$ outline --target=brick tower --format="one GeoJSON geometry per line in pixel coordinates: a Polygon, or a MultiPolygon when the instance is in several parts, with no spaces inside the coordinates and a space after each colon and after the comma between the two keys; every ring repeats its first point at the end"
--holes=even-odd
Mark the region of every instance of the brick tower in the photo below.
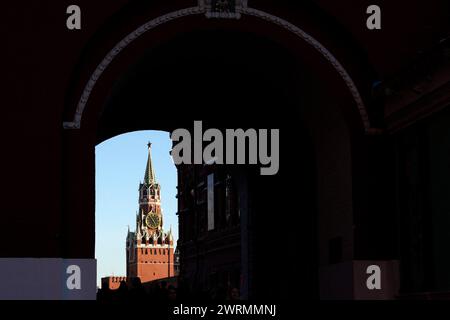
{"type": "Polygon", "coordinates": [[[132,232],[128,231],[126,242],[127,274],[128,279],[135,277],[139,277],[142,283],[174,276],[174,251],[172,231],[164,232],[163,225],[163,215],[161,207],[161,186],[157,183],[151,157],[151,142],[148,145],[148,158],[143,182],[139,186],[139,210],[136,217],[136,231],[132,232]]]}

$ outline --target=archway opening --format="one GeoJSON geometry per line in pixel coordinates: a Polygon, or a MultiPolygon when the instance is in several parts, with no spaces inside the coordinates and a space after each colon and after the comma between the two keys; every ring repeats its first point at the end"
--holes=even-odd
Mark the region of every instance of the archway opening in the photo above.
{"type": "MultiPolygon", "coordinates": [[[[239,199],[239,223],[233,226],[229,225],[202,233],[208,211],[197,206],[206,204],[197,198],[178,200],[178,210],[180,222],[180,277],[191,295],[200,299],[219,293],[211,291],[219,286],[226,291],[237,286],[243,299],[288,299],[299,294],[306,298],[319,297],[319,266],[352,259],[352,194],[350,150],[350,120],[356,118],[343,111],[342,105],[349,104],[349,95],[340,93],[323,81],[323,68],[316,71],[298,52],[294,54],[281,44],[253,34],[219,29],[185,33],[155,48],[140,52],[117,78],[105,97],[90,97],[92,101],[104,103],[86,111],[82,132],[89,136],[78,141],[80,150],[87,150],[83,140],[99,144],[114,136],[138,130],[163,130],[169,132],[182,127],[193,133],[194,120],[202,120],[203,130],[214,128],[223,131],[227,129],[280,129],[279,170],[272,176],[260,175],[261,165],[199,166],[177,168],[186,174],[179,176],[178,187],[184,188],[184,194],[201,194],[206,188],[211,173],[218,177],[217,186],[231,179],[239,199]],[[329,240],[338,234],[341,238],[340,254],[331,263],[328,258],[331,254],[329,240]],[[191,201],[191,217],[183,213],[182,200],[185,204],[191,201]],[[183,237],[183,227],[195,231],[189,236],[183,237]]],[[[89,251],[84,250],[83,255],[90,256],[89,251]]],[[[80,246],[73,246],[74,253],[80,246]]],[[[72,176],[76,180],[85,178],[72,176]]],[[[75,212],[78,208],[67,208],[75,212]]],[[[89,165],[83,168],[90,171],[89,165]]]]}
{"type": "MultiPolygon", "coordinates": [[[[147,174],[148,168],[152,168],[155,182],[160,186],[158,193],[160,209],[162,219],[158,232],[170,234],[173,240],[172,247],[175,251],[178,234],[177,201],[176,199],[177,172],[169,153],[172,146],[169,133],[156,131],[138,131],[117,136],[103,142],[96,147],[96,249],[97,271],[97,287],[113,289],[118,289],[122,281],[129,284],[131,279],[125,279],[130,273],[129,268],[135,268],[130,258],[136,249],[128,245],[130,233],[136,234],[137,230],[142,230],[142,243],[146,241],[142,224],[147,222],[141,220],[140,215],[148,215],[146,206],[142,204],[145,195],[140,193],[147,174]],[[152,144],[150,150],[147,146],[150,140],[152,144]]],[[[177,275],[177,265],[168,266],[176,262],[170,259],[164,260],[155,255],[141,257],[144,263],[168,263],[167,272],[162,267],[157,277],[169,278],[177,275]]],[[[151,247],[145,248],[148,254],[151,247]]],[[[142,282],[150,280],[143,277],[142,282]]]]}

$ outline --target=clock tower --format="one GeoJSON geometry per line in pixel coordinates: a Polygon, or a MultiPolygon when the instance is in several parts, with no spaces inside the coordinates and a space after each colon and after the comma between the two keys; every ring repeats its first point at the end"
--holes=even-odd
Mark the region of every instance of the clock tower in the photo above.
{"type": "Polygon", "coordinates": [[[161,187],[156,180],[151,154],[151,142],[148,145],[148,158],[143,181],[139,185],[139,209],[136,216],[136,231],[132,232],[128,231],[126,242],[127,278],[139,277],[142,283],[174,276],[174,251],[172,231],[164,232],[163,225],[163,215],[161,207],[161,187]]]}

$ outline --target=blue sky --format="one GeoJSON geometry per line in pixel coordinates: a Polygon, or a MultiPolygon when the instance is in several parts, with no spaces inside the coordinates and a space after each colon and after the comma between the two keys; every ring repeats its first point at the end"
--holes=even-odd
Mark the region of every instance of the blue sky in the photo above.
{"type": "Polygon", "coordinates": [[[125,255],[125,242],[128,224],[133,232],[135,225],[135,216],[138,209],[138,187],[144,176],[148,152],[147,143],[152,141],[152,157],[157,181],[161,184],[162,209],[164,216],[164,229],[168,230],[171,224],[175,242],[178,238],[178,219],[176,215],[177,206],[176,197],[177,172],[169,153],[172,145],[168,132],[150,131],[139,131],[118,136],[104,142],[96,147],[96,241],[97,279],[99,285],[101,277],[113,275],[118,276],[126,276],[125,255]]]}

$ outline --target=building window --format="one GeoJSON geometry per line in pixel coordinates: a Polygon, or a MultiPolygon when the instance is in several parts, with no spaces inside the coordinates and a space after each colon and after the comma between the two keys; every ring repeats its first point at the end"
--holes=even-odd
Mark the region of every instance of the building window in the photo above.
{"type": "Polygon", "coordinates": [[[207,211],[208,209],[207,219],[208,231],[214,230],[215,226],[214,215],[214,174],[210,174],[207,178],[207,211]]]}

